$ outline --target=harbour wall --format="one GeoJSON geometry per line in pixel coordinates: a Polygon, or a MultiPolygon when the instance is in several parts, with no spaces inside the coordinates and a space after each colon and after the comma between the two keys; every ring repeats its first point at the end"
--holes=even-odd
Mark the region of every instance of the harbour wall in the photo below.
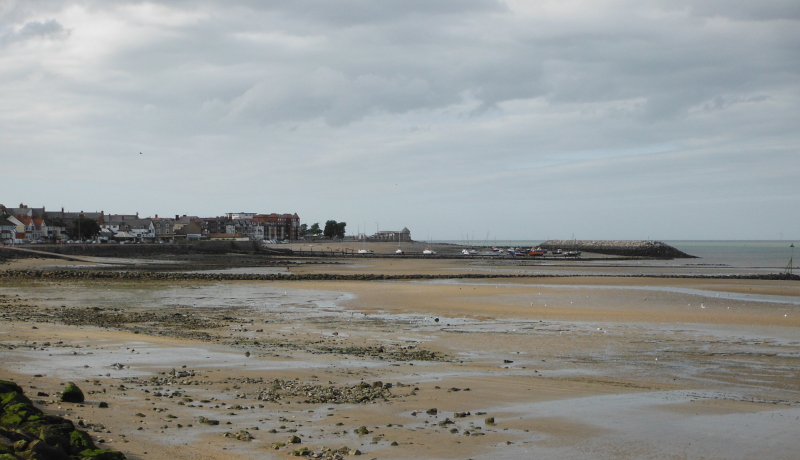
{"type": "Polygon", "coordinates": [[[665,243],[659,241],[645,240],[638,241],[624,240],[548,240],[540,245],[540,247],[551,251],[559,249],[566,251],[578,250],[578,251],[610,255],[634,257],[642,257],[664,259],[687,258],[696,258],[696,257],[685,253],[665,243]]]}

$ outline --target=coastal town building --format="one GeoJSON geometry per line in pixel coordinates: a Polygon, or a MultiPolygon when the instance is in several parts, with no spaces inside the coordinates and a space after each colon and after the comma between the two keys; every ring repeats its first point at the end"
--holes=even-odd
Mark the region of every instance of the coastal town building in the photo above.
{"type": "Polygon", "coordinates": [[[51,242],[59,240],[67,233],[63,223],[60,219],[51,217],[44,208],[32,208],[20,203],[19,207],[13,208],[8,208],[4,206],[0,206],[0,214],[5,215],[7,220],[14,226],[14,234],[13,238],[8,238],[9,232],[6,233],[6,241],[18,243],[51,242]]]}
{"type": "Polygon", "coordinates": [[[17,231],[17,226],[7,218],[0,218],[0,244],[14,244],[16,239],[17,231]]]}
{"type": "Polygon", "coordinates": [[[182,240],[193,241],[200,240],[203,236],[204,229],[203,228],[198,221],[193,220],[184,225],[181,226],[181,228],[175,231],[175,240],[182,240]]]}
{"type": "MultiPolygon", "coordinates": [[[[67,212],[62,207],[60,211],[47,211],[44,207],[34,208],[21,204],[15,208],[6,208],[0,204],[0,217],[2,221],[2,241],[15,242],[68,242],[68,235],[77,233],[78,229],[74,229],[77,219],[90,219],[96,221],[101,231],[95,239],[100,242],[112,240],[136,242],[166,242],[183,239],[215,239],[269,241],[296,240],[300,238],[300,218],[297,213],[276,213],[264,214],[252,212],[231,212],[217,217],[201,218],[197,216],[153,217],[141,217],[137,214],[107,214],[103,211],[95,212],[67,212]]],[[[380,239],[405,241],[409,238],[398,232],[381,232],[380,239]]]]}
{"type": "Polygon", "coordinates": [[[205,231],[205,220],[200,218],[201,217],[184,215],[182,216],[176,215],[173,224],[173,231],[176,232],[182,228],[190,223],[194,222],[198,224],[205,231]]]}
{"type": "Polygon", "coordinates": [[[300,225],[300,219],[297,213],[291,214],[279,214],[275,213],[264,214],[239,212],[237,213],[227,213],[223,216],[203,219],[207,225],[207,234],[222,238],[243,238],[259,241],[268,240],[294,240],[299,239],[300,225]]]}
{"type": "Polygon", "coordinates": [[[43,241],[48,235],[48,228],[44,219],[36,217],[31,217],[27,215],[19,215],[14,216],[23,226],[23,232],[25,236],[25,240],[33,242],[38,242],[43,241]]]}
{"type": "Polygon", "coordinates": [[[154,218],[151,219],[155,230],[155,237],[164,240],[168,240],[174,237],[174,229],[175,219],[169,218],[165,218],[159,217],[157,213],[154,218]]]}
{"type": "Polygon", "coordinates": [[[264,235],[263,239],[270,240],[295,240],[299,239],[300,222],[300,218],[297,213],[291,214],[279,214],[273,213],[266,215],[258,214],[252,218],[264,227],[264,235]]]}
{"type": "Polygon", "coordinates": [[[379,231],[375,234],[369,238],[373,240],[381,241],[398,242],[406,242],[411,241],[410,232],[408,228],[404,227],[401,231],[379,231]]]}
{"type": "Polygon", "coordinates": [[[4,212],[9,215],[24,216],[40,218],[46,217],[46,212],[44,207],[40,208],[31,208],[21,203],[18,208],[0,208],[4,212]]]}

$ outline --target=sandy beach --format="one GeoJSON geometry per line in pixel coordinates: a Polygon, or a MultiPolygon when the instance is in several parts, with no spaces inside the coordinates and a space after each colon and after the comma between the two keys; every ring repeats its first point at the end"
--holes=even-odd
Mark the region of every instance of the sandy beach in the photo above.
{"type": "MultiPolygon", "coordinates": [[[[542,458],[797,458],[796,428],[800,415],[800,287],[796,281],[611,276],[639,271],[669,274],[673,267],[656,265],[645,267],[592,265],[592,276],[485,279],[360,281],[189,281],[159,282],[11,279],[0,281],[0,378],[17,382],[44,411],[78,421],[104,447],[120,450],[130,459],[213,459],[286,458],[294,452],[324,458],[357,457],[385,459],[542,458]],[[76,382],[88,397],[84,404],[59,403],[57,395],[67,381],[76,382]]],[[[457,260],[401,259],[330,259],[317,264],[287,264],[282,273],[571,273],[586,270],[588,262],[520,265],[457,260]]],[[[18,259],[0,266],[0,270],[76,264],[48,259],[18,259]]]]}

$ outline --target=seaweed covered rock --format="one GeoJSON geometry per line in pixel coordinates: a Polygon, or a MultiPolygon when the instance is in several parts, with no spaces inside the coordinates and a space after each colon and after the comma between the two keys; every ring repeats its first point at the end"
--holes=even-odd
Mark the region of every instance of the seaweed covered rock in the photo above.
{"type": "MultiPolygon", "coordinates": [[[[125,460],[124,454],[111,450],[98,449],[87,433],[75,429],[72,422],[64,418],[43,413],[39,408],[35,407],[29,398],[25,396],[21,387],[13,382],[0,380],[0,460],[125,460]]],[[[80,396],[83,402],[83,395],[81,391],[80,396]]]]}
{"type": "Polygon", "coordinates": [[[68,384],[65,388],[61,394],[61,401],[64,402],[83,403],[85,399],[84,395],[82,391],[77,385],[72,382],[68,382],[68,384]]]}

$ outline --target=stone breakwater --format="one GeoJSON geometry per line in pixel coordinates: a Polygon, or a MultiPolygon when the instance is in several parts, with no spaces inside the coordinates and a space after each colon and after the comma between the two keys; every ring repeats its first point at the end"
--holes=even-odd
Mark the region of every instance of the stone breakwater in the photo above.
{"type": "Polygon", "coordinates": [[[393,280],[430,280],[453,279],[501,279],[524,278],[581,277],[679,278],[726,279],[800,280],[800,275],[783,273],[765,274],[721,275],[692,275],[669,274],[662,275],[644,274],[625,275],[615,274],[610,275],[530,274],[417,274],[396,275],[376,274],[230,274],[208,273],[187,273],[110,271],[38,270],[0,270],[0,279],[82,280],[179,281],[370,281],[393,280]]]}
{"type": "Polygon", "coordinates": [[[665,243],[658,241],[603,240],[548,240],[539,246],[544,249],[551,250],[561,249],[564,250],[576,250],[594,253],[621,256],[641,257],[665,259],[684,258],[694,258],[696,257],[685,253],[665,243]]]}

